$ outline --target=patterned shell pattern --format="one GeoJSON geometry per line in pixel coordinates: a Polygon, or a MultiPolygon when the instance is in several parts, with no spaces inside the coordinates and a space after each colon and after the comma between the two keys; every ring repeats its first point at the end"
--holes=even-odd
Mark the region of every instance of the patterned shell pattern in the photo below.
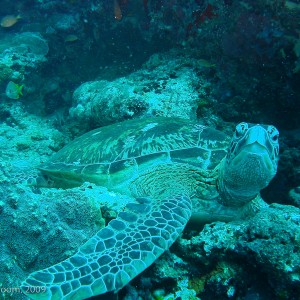
{"type": "Polygon", "coordinates": [[[186,163],[207,170],[212,170],[226,154],[226,150],[231,139],[223,133],[188,120],[163,118],[142,119],[131,120],[93,130],[74,140],[53,156],[48,163],[40,167],[41,171],[50,177],[64,181],[65,187],[78,186],[84,181],[88,181],[114,189],[125,180],[133,179],[152,166],[167,163],[186,163]]]}

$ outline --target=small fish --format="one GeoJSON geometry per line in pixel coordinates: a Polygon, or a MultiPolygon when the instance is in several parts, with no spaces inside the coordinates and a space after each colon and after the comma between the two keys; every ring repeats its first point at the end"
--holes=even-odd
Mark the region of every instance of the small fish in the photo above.
{"type": "Polygon", "coordinates": [[[7,28],[11,27],[17,23],[21,17],[20,15],[14,16],[16,15],[7,15],[2,18],[0,23],[1,27],[6,28],[7,28]]]}
{"type": "Polygon", "coordinates": [[[66,36],[64,40],[64,41],[68,43],[69,41],[69,43],[74,42],[78,40],[79,40],[78,36],[77,36],[73,34],[70,34],[66,36]]]}
{"type": "Polygon", "coordinates": [[[216,65],[204,59],[198,59],[197,62],[200,67],[204,67],[209,68],[215,67],[216,65]]]}
{"type": "Polygon", "coordinates": [[[19,85],[11,81],[7,85],[5,93],[8,98],[13,99],[18,99],[21,97],[19,96],[23,96],[22,89],[23,89],[23,85],[19,85]]]}
{"type": "Polygon", "coordinates": [[[120,21],[122,18],[122,13],[118,0],[114,0],[114,18],[118,21],[120,21]]]}

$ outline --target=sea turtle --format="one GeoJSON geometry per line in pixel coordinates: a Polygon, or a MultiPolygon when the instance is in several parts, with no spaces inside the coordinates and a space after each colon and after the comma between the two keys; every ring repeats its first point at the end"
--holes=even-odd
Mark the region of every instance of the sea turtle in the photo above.
{"type": "Polygon", "coordinates": [[[118,192],[136,197],[136,203],[129,203],[118,216],[85,243],[76,254],[62,262],[48,268],[32,273],[21,285],[23,292],[33,299],[82,299],[112,291],[118,291],[149,266],[174,243],[191,217],[202,223],[218,220],[228,221],[238,218],[244,218],[266,204],[260,197],[259,191],[267,186],[276,173],[279,153],[278,131],[274,126],[240,123],[231,139],[223,133],[192,121],[173,118],[132,119],[131,120],[93,130],[76,139],[53,156],[48,163],[40,167],[41,172],[50,178],[55,185],[67,188],[81,185],[85,181],[92,182],[118,192]],[[37,286],[40,291],[44,289],[43,293],[36,293],[37,286]]]}

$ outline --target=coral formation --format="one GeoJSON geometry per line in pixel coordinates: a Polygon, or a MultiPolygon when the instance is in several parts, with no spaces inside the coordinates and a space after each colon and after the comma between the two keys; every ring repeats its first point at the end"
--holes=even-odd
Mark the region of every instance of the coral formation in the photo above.
{"type": "Polygon", "coordinates": [[[70,117],[84,126],[91,124],[94,127],[110,124],[114,122],[132,118],[153,116],[178,117],[186,119],[195,119],[197,107],[204,104],[197,99],[202,98],[210,99],[209,90],[210,84],[198,75],[196,70],[200,69],[198,61],[183,55],[176,52],[163,55],[153,55],[140,70],[132,73],[126,77],[122,77],[111,81],[104,80],[88,82],[82,84],[74,91],[73,98],[73,106],[70,110],[70,117]]]}

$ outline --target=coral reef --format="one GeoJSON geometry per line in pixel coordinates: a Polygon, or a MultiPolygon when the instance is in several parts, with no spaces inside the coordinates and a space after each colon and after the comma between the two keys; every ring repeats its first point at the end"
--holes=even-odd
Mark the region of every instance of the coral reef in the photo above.
{"type": "MultiPolygon", "coordinates": [[[[70,110],[70,114],[71,120],[84,126],[97,127],[109,124],[131,118],[155,116],[175,117],[179,117],[187,119],[195,119],[198,106],[202,111],[214,100],[210,96],[210,84],[205,80],[204,75],[201,79],[201,65],[198,61],[179,52],[174,51],[166,54],[156,54],[152,56],[139,71],[134,72],[127,76],[110,81],[105,80],[95,81],[84,83],[76,89],[73,95],[73,106],[70,110]]],[[[88,127],[83,128],[87,131],[88,127]]]]}
{"type": "Polygon", "coordinates": [[[46,56],[49,50],[48,45],[45,39],[39,33],[33,32],[24,32],[14,35],[11,34],[1,38],[0,41],[0,52],[1,78],[0,85],[2,81],[10,79],[14,80],[23,81],[26,75],[30,76],[29,75],[33,68],[36,70],[41,63],[46,62],[46,56]]]}
{"type": "Polygon", "coordinates": [[[1,243],[0,268],[0,286],[4,291],[0,296],[6,299],[26,299],[17,286],[28,271],[36,269],[40,266],[61,261],[77,251],[78,247],[103,226],[105,222],[104,216],[108,220],[114,217],[116,210],[121,210],[131,199],[124,197],[117,197],[112,193],[108,193],[106,189],[89,184],[70,190],[61,190],[35,187],[37,182],[42,186],[47,184],[37,173],[36,167],[50,155],[59,149],[66,142],[61,133],[54,129],[41,119],[24,111],[24,107],[16,103],[11,108],[4,104],[0,105],[0,114],[5,121],[0,128],[0,149],[1,153],[0,160],[0,215],[1,219],[0,226],[1,243]],[[7,287],[15,287],[15,289],[10,289],[5,292],[7,287]]]}

